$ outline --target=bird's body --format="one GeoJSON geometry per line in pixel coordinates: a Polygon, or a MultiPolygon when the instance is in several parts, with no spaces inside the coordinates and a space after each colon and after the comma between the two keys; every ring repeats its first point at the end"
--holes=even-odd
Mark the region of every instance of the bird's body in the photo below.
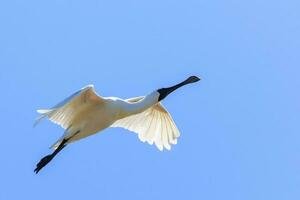
{"type": "Polygon", "coordinates": [[[69,137],[67,144],[80,139],[96,133],[110,126],[114,122],[117,117],[117,109],[111,106],[108,101],[104,100],[97,101],[93,101],[89,99],[82,103],[82,105],[73,113],[73,117],[70,121],[70,125],[67,129],[65,134],[62,139],[65,137],[69,137]],[[74,135],[77,131],[81,131],[75,135],[74,135]]]}
{"type": "Polygon", "coordinates": [[[56,150],[53,153],[43,158],[38,164],[36,169],[36,173],[48,163],[62,149],[68,144],[101,131],[109,127],[121,127],[132,131],[138,133],[139,139],[144,142],[146,141],[150,144],[154,143],[161,151],[164,148],[170,150],[172,144],[176,144],[179,136],[179,132],[171,116],[165,108],[161,105],[160,101],[173,91],[182,86],[200,80],[196,77],[191,77],[181,83],[169,88],[165,88],[155,91],[144,97],[137,97],[129,99],[123,99],[116,97],[102,97],[97,95],[92,85],[88,85],[72,95],[62,102],[50,109],[38,110],[41,115],[37,120],[36,124],[46,117],[66,130],[63,136],[51,146],[56,150]]]}
{"type": "Polygon", "coordinates": [[[56,148],[63,139],[68,139],[67,144],[89,136],[109,127],[114,124],[114,122],[132,115],[135,115],[144,111],[156,104],[159,96],[159,93],[155,91],[145,97],[138,97],[126,100],[116,97],[100,97],[95,93],[93,85],[89,85],[79,90],[81,91],[74,93],[78,95],[71,95],[72,98],[66,98],[71,100],[64,104],[60,103],[61,106],[55,107],[51,109],[39,110],[37,111],[43,115],[38,121],[47,116],[50,120],[66,129],[65,133],[52,147],[56,148]]]}

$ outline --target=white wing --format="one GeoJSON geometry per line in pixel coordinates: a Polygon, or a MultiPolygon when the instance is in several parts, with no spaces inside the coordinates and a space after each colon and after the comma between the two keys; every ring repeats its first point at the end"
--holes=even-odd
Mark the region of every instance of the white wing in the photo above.
{"type": "MultiPolygon", "coordinates": [[[[171,144],[177,144],[177,139],[180,135],[179,131],[174,122],[171,116],[168,112],[162,105],[161,103],[157,103],[157,104],[153,106],[141,113],[124,118],[117,121],[111,127],[121,127],[137,133],[140,140],[143,142],[147,141],[151,146],[154,142],[158,149],[162,151],[164,147],[169,150],[171,149],[171,144]]],[[[139,101],[145,97],[136,97],[134,98],[128,99],[125,101],[131,102],[135,102],[139,101]]]]}
{"type": "Polygon", "coordinates": [[[101,97],[100,97],[95,93],[93,85],[89,85],[76,92],[69,97],[52,108],[50,109],[46,109],[38,110],[36,111],[42,115],[36,120],[34,126],[38,124],[41,120],[47,117],[54,123],[59,125],[65,129],[67,129],[70,127],[72,118],[74,113],[82,106],[84,105],[84,103],[90,100],[101,100],[101,97]]]}

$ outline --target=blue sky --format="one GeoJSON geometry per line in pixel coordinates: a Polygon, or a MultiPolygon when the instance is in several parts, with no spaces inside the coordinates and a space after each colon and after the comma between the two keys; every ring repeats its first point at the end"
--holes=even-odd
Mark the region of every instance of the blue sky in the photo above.
{"type": "Polygon", "coordinates": [[[264,1],[255,0],[205,1],[200,0],[172,1],[94,1],[30,1],[12,0],[0,2],[0,83],[2,90],[0,109],[1,132],[0,199],[154,199],[265,200],[300,199],[300,174],[299,93],[300,81],[299,76],[300,24],[299,1],[268,0],[264,1]],[[63,132],[61,128],[47,121],[32,129],[37,109],[51,107],[75,91],[88,84],[94,84],[98,93],[104,96],[117,96],[125,98],[146,94],[161,87],[169,86],[183,80],[190,75],[202,76],[202,81],[179,90],[162,102],[172,115],[181,132],[178,144],[170,151],[159,152],[155,147],[140,142],[135,134],[119,128],[108,129],[99,134],[68,146],[46,167],[37,175],[33,173],[36,164],[42,157],[51,152],[48,148],[63,132]]]}

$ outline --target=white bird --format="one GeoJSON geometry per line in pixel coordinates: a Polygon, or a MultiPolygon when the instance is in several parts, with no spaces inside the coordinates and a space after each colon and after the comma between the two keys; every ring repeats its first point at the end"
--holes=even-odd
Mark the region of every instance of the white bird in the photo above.
{"type": "Polygon", "coordinates": [[[173,91],[187,84],[196,82],[200,80],[197,76],[192,76],[184,81],[174,86],[166,88],[162,88],[155,91],[146,96],[136,97],[125,100],[117,97],[102,97],[96,94],[93,85],[89,85],[83,88],[52,108],[48,109],[37,110],[41,115],[36,121],[35,125],[46,117],[54,123],[60,125],[65,131],[61,138],[52,145],[54,152],[41,159],[34,171],[37,173],[54,158],[54,156],[68,144],[89,136],[109,127],[121,127],[137,133],[139,138],[143,142],[147,142],[152,145],[154,143],[160,151],[164,148],[170,150],[172,144],[176,144],[180,134],[171,116],[160,102],[162,100],[173,91]]]}

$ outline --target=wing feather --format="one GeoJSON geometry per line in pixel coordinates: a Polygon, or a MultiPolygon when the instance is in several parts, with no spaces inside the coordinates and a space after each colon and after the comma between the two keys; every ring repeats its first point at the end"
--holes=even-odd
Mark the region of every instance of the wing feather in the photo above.
{"type": "Polygon", "coordinates": [[[38,124],[41,120],[47,117],[50,120],[54,123],[59,125],[63,127],[64,129],[68,129],[71,125],[72,117],[73,119],[74,114],[80,110],[87,101],[100,101],[103,99],[95,93],[93,85],[89,85],[76,92],[67,98],[50,109],[41,109],[36,111],[42,115],[36,120],[34,126],[38,124]]]}
{"type": "MultiPolygon", "coordinates": [[[[114,123],[111,127],[121,127],[129,130],[138,134],[139,139],[143,142],[147,142],[151,145],[154,143],[161,152],[165,148],[169,150],[171,149],[171,145],[177,143],[177,139],[180,135],[178,129],[175,124],[171,116],[167,110],[163,107],[161,103],[157,103],[157,104],[153,106],[141,113],[130,116],[119,120],[114,123]]],[[[136,98],[127,99],[128,102],[137,102],[143,99],[145,97],[134,97],[136,98]]]]}

